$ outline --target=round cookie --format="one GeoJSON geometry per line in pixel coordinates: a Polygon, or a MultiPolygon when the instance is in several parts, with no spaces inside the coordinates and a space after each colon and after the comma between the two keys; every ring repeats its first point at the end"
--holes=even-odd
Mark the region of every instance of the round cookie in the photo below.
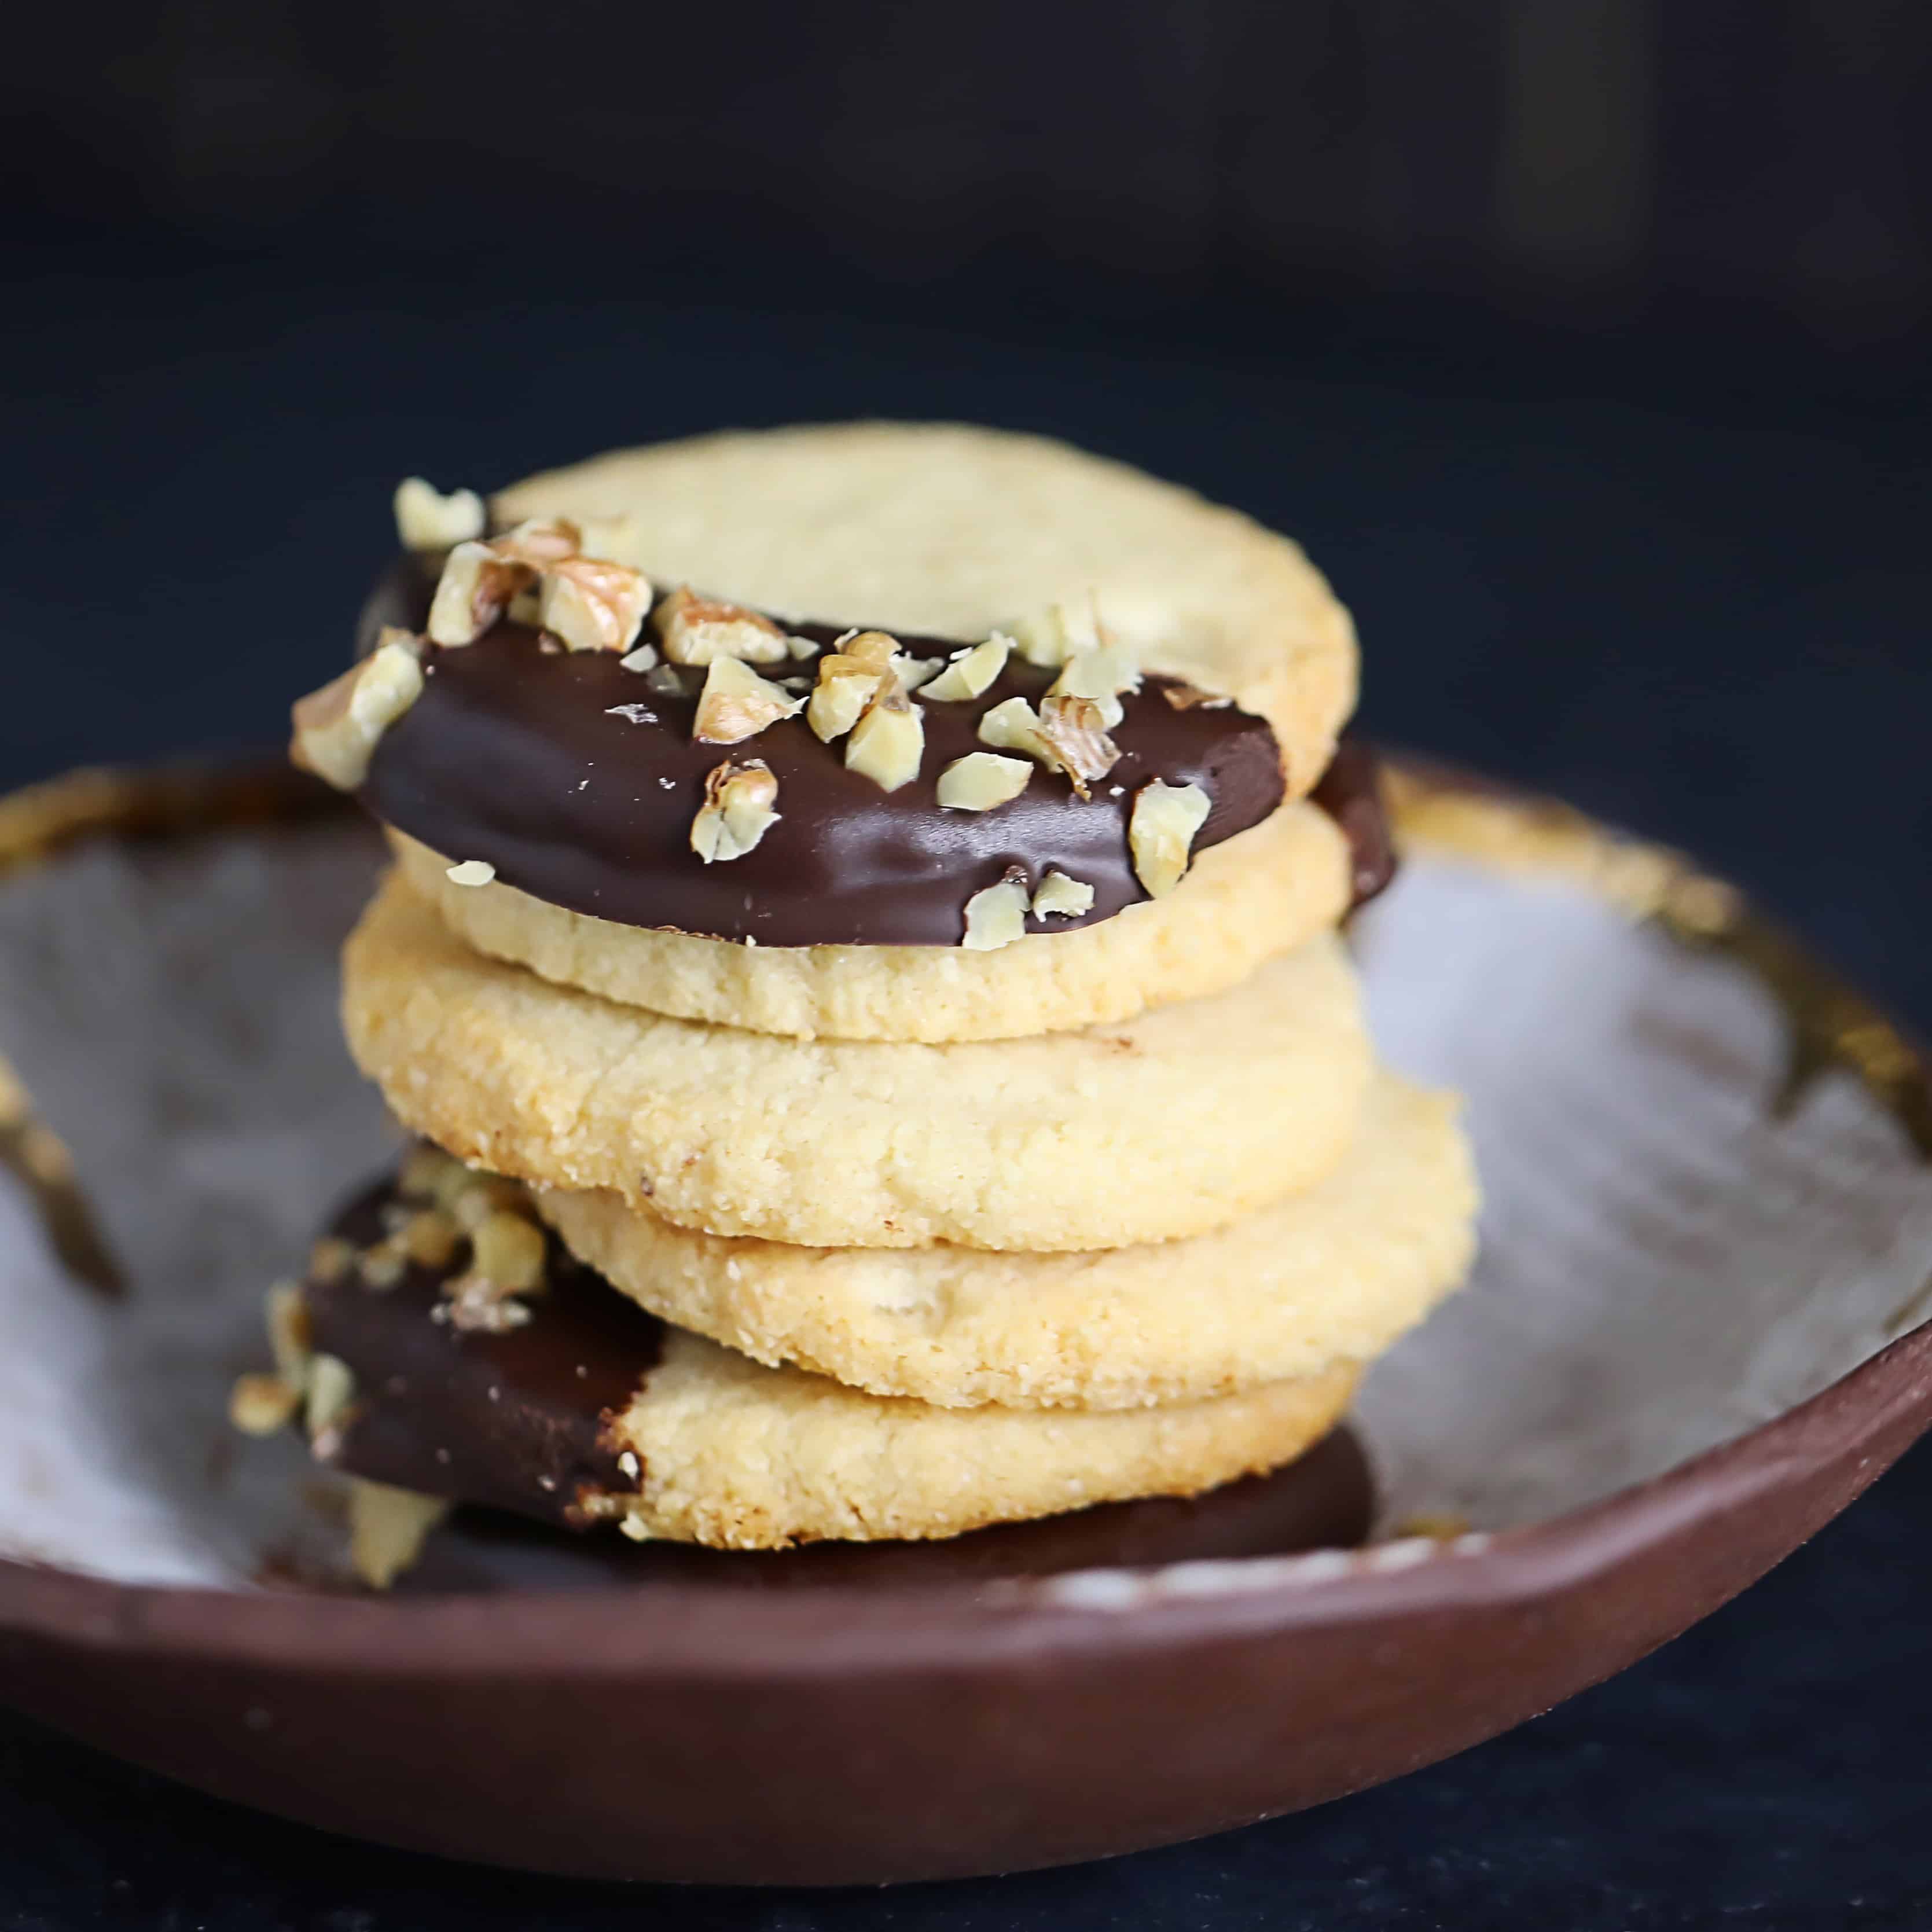
{"type": "Polygon", "coordinates": [[[278,1318],[283,1372],[304,1395],[314,1454],[330,1466],[382,1484],[502,1508],[579,1528],[614,1521],[632,1534],[752,1549],[823,1539],[930,1538],[1138,1496],[1187,1494],[1288,1462],[1328,1431],[1353,1391],[1354,1365],[1209,1402],[1137,1412],[945,1408],[865,1394],[795,1369],[769,1369],[646,1315],[531,1228],[499,1184],[416,1156],[404,1168],[408,1196],[394,1182],[370,1190],[339,1216],[291,1311],[278,1318]],[[524,1262],[514,1294],[482,1274],[494,1247],[524,1262]],[[484,1199],[488,1215],[466,1216],[458,1190],[484,1199]]]}
{"type": "Polygon", "coordinates": [[[777,1547],[806,1540],[945,1538],[998,1522],[1024,1520],[1132,1497],[1190,1495],[1290,1462],[1327,1433],[1348,1405],[1358,1374],[1353,1364],[1333,1365],[1316,1376],[1199,1403],[1137,1412],[943,1408],[871,1395],[797,1370],[766,1368],[695,1336],[672,1330],[662,1362],[615,1430],[643,1466],[642,1492],[622,1500],[623,1526],[630,1533],[730,1547],[777,1547]]]}
{"type": "Polygon", "coordinates": [[[1150,669],[1176,674],[1269,719],[1280,742],[1290,795],[1306,793],[1325,767],[1357,694],[1357,652],[1350,618],[1298,545],[1234,512],[1127,466],[1044,438],[962,424],[863,422],[718,434],[608,454],[530,478],[496,494],[491,506],[500,521],[563,517],[596,528],[599,549],[669,583],[684,582],[772,614],[970,640],[1059,604],[1078,614],[1096,605],[1110,636],[1137,647],[1150,669]]]}
{"type": "Polygon", "coordinates": [[[891,1250],[813,1248],[692,1234],[608,1193],[539,1192],[537,1208],[580,1259],[655,1313],[763,1362],[793,1364],[874,1393],[943,1405],[1066,1406],[1098,1410],[1200,1400],[1378,1355],[1462,1279],[1473,1250],[1476,1180],[1450,1096],[1424,1092],[1385,1074],[1372,1092],[1359,1137],[1341,1166],[1316,1186],[1187,1242],[1060,1255],[990,1254],[950,1246],[891,1250]]]}
{"type": "Polygon", "coordinates": [[[1126,1245],[1204,1232],[1318,1180],[1340,1160],[1355,1130],[1372,1077],[1372,1058],[1354,974],[1339,940],[1327,934],[1268,964],[1237,988],[1110,1026],[1020,1040],[954,1045],[796,1040],[664,1018],[558,986],[466,948],[400,878],[392,874],[346,945],[343,1014],[351,1053],[405,1124],[464,1159],[538,1184],[612,1190],[683,1227],[820,1246],[917,1246],[934,1242],[1047,1252],[1126,1245]]]}
{"type": "Polygon", "coordinates": [[[666,1015],[798,1037],[945,1042],[1018,1036],[1127,1018],[1150,1006],[1217,993],[1246,978],[1263,960],[1299,946],[1336,923],[1350,903],[1349,844],[1333,818],[1313,805],[1294,801],[1251,830],[1201,853],[1174,892],[1075,932],[1030,934],[994,952],[920,946],[747,947],[698,935],[626,926],[569,911],[499,882],[466,887],[449,880],[450,859],[396,832],[390,834],[404,874],[452,929],[479,951],[529,967],[547,979],[666,1015]]]}

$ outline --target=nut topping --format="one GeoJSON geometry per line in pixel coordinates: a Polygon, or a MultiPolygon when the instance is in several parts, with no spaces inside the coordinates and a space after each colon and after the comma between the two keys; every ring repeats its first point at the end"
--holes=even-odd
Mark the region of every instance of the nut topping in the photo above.
{"type": "Polygon", "coordinates": [[[536,1288],[543,1280],[546,1247],[542,1232],[532,1221],[514,1212],[498,1209],[471,1232],[471,1273],[486,1279],[504,1294],[525,1294],[536,1288]]]}
{"type": "Polygon", "coordinates": [[[778,686],[761,677],[739,658],[722,656],[710,659],[696,711],[692,735],[698,742],[723,744],[737,743],[756,735],[773,723],[794,715],[803,707],[804,700],[790,695],[778,686]]]}
{"type": "Polygon", "coordinates": [[[878,679],[877,687],[848,739],[844,761],[848,768],[868,778],[887,792],[895,790],[917,776],[924,747],[922,717],[913,707],[895,670],[890,668],[878,679]]]}
{"type": "Polygon", "coordinates": [[[1090,797],[1090,783],[1104,777],[1118,761],[1120,753],[1106,733],[1100,701],[1087,697],[1049,694],[1042,700],[1038,734],[1048,748],[1051,762],[1066,773],[1076,794],[1084,800],[1090,797]]]}
{"type": "Polygon", "coordinates": [[[1130,846],[1136,876],[1150,896],[1158,898],[1172,890],[1187,872],[1192,840],[1209,813],[1211,802],[1207,793],[1196,784],[1171,786],[1156,778],[1142,788],[1136,796],[1130,824],[1130,846]]]}
{"type": "Polygon", "coordinates": [[[620,563],[576,556],[560,560],[545,568],[542,583],[538,616],[544,628],[572,651],[592,650],[628,651],[637,638],[651,602],[652,587],[644,574],[620,563]]]}
{"type": "Polygon", "coordinates": [[[452,648],[472,644],[502,616],[517,593],[535,583],[535,566],[524,560],[502,554],[494,544],[469,540],[458,544],[449,552],[434,595],[426,628],[431,641],[452,648]]]}
{"type": "Polygon", "coordinates": [[[1171,708],[1180,712],[1196,708],[1220,709],[1231,706],[1234,700],[1231,696],[1213,694],[1184,680],[1171,679],[1160,685],[1161,694],[1171,708]]]}
{"type": "Polygon", "coordinates": [[[1110,730],[1119,724],[1124,714],[1119,694],[1138,689],[1142,680],[1139,668],[1124,648],[1116,646],[1102,646],[1080,651],[1068,660],[1049,690],[1049,696],[1070,695],[1093,699],[1100,707],[1102,728],[1110,730]]]}
{"type": "Polygon", "coordinates": [[[486,526],[485,506],[478,494],[464,488],[444,496],[421,477],[409,477],[398,485],[392,503],[399,538],[404,548],[412,551],[444,550],[461,542],[481,537],[486,526]]]}
{"type": "Polygon", "coordinates": [[[554,520],[527,520],[490,541],[488,547],[497,556],[542,571],[582,554],[582,532],[574,522],[559,518],[554,520]]]}
{"type": "Polygon", "coordinates": [[[316,1442],[338,1421],[354,1399],[356,1379],[347,1365],[334,1355],[318,1353],[310,1360],[307,1383],[307,1426],[312,1444],[316,1442]]]}
{"type": "Polygon", "coordinates": [[[410,634],[387,626],[379,647],[367,658],[292,707],[291,761],[344,791],[355,790],[364,780],[371,756],[383,733],[414,704],[424,686],[416,640],[410,634]]]}
{"type": "Polygon", "coordinates": [[[922,687],[920,695],[928,701],[955,702],[980,698],[997,680],[1004,669],[1015,640],[996,632],[982,643],[956,652],[922,687]]]}
{"type": "Polygon", "coordinates": [[[740,766],[726,760],[706,776],[705,801],[693,821],[690,836],[691,848],[706,863],[738,859],[754,849],[769,828],[781,816],[776,809],[777,780],[762,761],[750,760],[740,766]]]}
{"type": "Polygon", "coordinates": [[[937,802],[942,808],[981,812],[992,809],[1018,796],[1030,781],[1033,766],[1027,760],[988,752],[969,753],[951,762],[940,774],[936,788],[937,802]]]}
{"type": "Polygon", "coordinates": [[[470,859],[446,868],[446,875],[452,883],[462,886],[476,888],[490,884],[495,878],[495,867],[488,861],[470,859]]]}
{"type": "Polygon", "coordinates": [[[832,652],[819,658],[815,683],[806,712],[807,722],[821,742],[827,742],[851,730],[878,692],[881,679],[892,664],[896,654],[896,640],[886,632],[849,632],[838,640],[832,652]]]}
{"type": "Polygon", "coordinates": [[[1016,865],[1010,866],[1000,881],[969,897],[964,908],[964,932],[960,944],[964,950],[995,950],[1024,937],[1029,896],[1024,870],[1016,865]]]}
{"type": "Polygon", "coordinates": [[[312,1352],[312,1330],[308,1312],[300,1289],[294,1282],[282,1282],[272,1286],[265,1300],[265,1320],[267,1334],[277,1372],[298,1385],[306,1384],[312,1352]]]}
{"type": "Polygon", "coordinates": [[[351,1484],[349,1504],[351,1565],[358,1579],[373,1589],[386,1590],[417,1560],[426,1537],[452,1507],[447,1500],[373,1481],[355,1478],[351,1484]]]}
{"type": "Polygon", "coordinates": [[[786,633],[778,626],[755,612],[726,602],[700,598],[687,586],[680,586],[661,602],[652,619],[667,658],[674,663],[701,667],[724,656],[758,663],[778,662],[789,656],[786,633]]]}
{"type": "Polygon", "coordinates": [[[1016,696],[992,707],[981,718],[977,734],[981,742],[995,748],[1016,750],[1046,763],[1048,758],[1048,748],[1040,733],[1040,718],[1026,699],[1016,696]]]}
{"type": "Polygon", "coordinates": [[[1090,617],[1084,626],[1064,604],[1055,603],[1034,615],[1012,622],[1007,627],[1022,656],[1029,662],[1046,668],[1062,664],[1075,654],[1098,643],[1096,618],[1090,617]]]}
{"type": "Polygon", "coordinates": [[[1057,870],[1048,870],[1034,896],[1030,908],[1034,916],[1042,919],[1052,916],[1077,917],[1091,910],[1096,894],[1093,886],[1057,870]]]}
{"type": "Polygon", "coordinates": [[[266,1436],[275,1434],[292,1420],[303,1398],[300,1387],[277,1373],[250,1372],[238,1376],[231,1387],[228,1416],[232,1426],[253,1436],[266,1436]]]}

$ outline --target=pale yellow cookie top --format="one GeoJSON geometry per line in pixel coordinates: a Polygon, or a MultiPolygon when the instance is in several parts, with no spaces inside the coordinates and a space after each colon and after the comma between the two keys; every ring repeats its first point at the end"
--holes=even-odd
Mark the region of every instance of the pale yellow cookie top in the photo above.
{"type": "Polygon", "coordinates": [[[516,483],[494,499],[501,518],[564,516],[593,525],[600,548],[646,570],[660,586],[683,582],[780,615],[972,639],[1059,604],[1078,615],[1096,609],[1109,636],[1134,646],[1149,668],[1180,675],[1269,718],[1281,743],[1290,793],[1306,792],[1325,766],[1357,695],[1357,650],[1350,618],[1298,545],[1240,513],[1126,466],[1042,437],[964,424],[871,422],[722,434],[611,453],[516,483]]]}

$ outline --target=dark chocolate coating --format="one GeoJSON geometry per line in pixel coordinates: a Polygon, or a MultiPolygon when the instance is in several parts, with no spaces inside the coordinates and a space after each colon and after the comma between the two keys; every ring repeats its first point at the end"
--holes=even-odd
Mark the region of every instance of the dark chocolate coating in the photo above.
{"type": "MultiPolygon", "coordinates": [[[[922,703],[926,744],[920,776],[890,794],[844,766],[842,744],[821,744],[800,715],[736,747],[692,742],[692,728],[703,670],[681,670],[680,691],[660,693],[609,652],[543,653],[534,631],[506,621],[468,647],[428,649],[423,694],[379,743],[359,796],[376,816],[454,861],[485,860],[500,880],[547,902],[620,923],[788,947],[821,944],[958,945],[966,899],[1018,864],[1034,884],[1052,868],[1094,886],[1094,906],[1081,919],[1029,922],[1030,931],[1060,932],[1105,918],[1148,896],[1133,872],[1127,830],[1136,793],[1151,779],[1202,786],[1213,802],[1194,844],[1202,850],[1262,821],[1285,795],[1278,746],[1266,721],[1229,706],[1175,709],[1162,694],[1174,681],[1152,676],[1124,700],[1118,764],[1083,802],[1062,775],[1039,770],[1019,797],[989,812],[941,810],[935,799],[938,777],[953,759],[985,748],[976,734],[985,712],[1014,695],[1036,705],[1056,674],[1015,657],[987,693],[966,703],[922,703]],[[688,844],[706,775],[722,760],[762,760],[778,778],[779,820],[743,858],[706,866],[688,844]]],[[[386,574],[363,616],[364,644],[382,622],[422,628],[430,588],[420,567],[406,559],[386,574]]],[[[900,635],[908,655],[944,657],[958,642],[900,635]]],[[[811,662],[757,667],[771,678],[812,676],[811,662]]],[[[794,632],[830,644],[842,626],[799,622],[794,632]]]]}
{"type": "Polygon", "coordinates": [[[1310,794],[1311,801],[1334,818],[1348,839],[1351,856],[1352,911],[1358,910],[1385,890],[1396,874],[1399,862],[1382,790],[1376,754],[1368,741],[1352,734],[1343,735],[1329,766],[1310,794]]]}
{"type": "Polygon", "coordinates": [[[1190,1498],[1153,1498],[1105,1504],[1038,1520],[995,1525],[946,1539],[909,1541],[826,1541],[780,1550],[722,1550],[667,1540],[637,1543],[620,1535],[576,1536],[484,1510],[460,1510],[431,1533],[418,1561],[396,1580],[395,1590],[407,1595],[660,1588],[670,1585],[709,1590],[788,1592],[832,1588],[986,1589],[1015,1579],[1081,1570],[1286,1555],[1315,1548],[1354,1546],[1366,1537],[1373,1510],[1372,1480],[1363,1448],[1345,1424],[1287,1467],[1190,1498]]]}
{"type": "MultiPolygon", "coordinates": [[[[332,1466],[359,1476],[428,1493],[496,1506],[557,1524],[584,1527],[585,1498],[598,1492],[634,1492],[639,1481],[619,1468],[608,1419],[626,1408],[660,1355],[664,1324],[578,1264],[548,1233],[547,1288],[527,1298],[531,1321],[502,1334],[463,1330],[433,1318],[442,1283],[465,1264],[466,1246],[448,1270],[411,1266],[394,1288],[370,1288],[352,1268],[333,1283],[309,1280],[303,1288],[317,1350],[339,1358],[355,1375],[356,1399],[340,1426],[332,1466]]],[[[360,1250],[382,1238],[382,1208],[398,1199],[392,1178],[364,1190],[336,1219],[331,1230],[360,1250]]]]}

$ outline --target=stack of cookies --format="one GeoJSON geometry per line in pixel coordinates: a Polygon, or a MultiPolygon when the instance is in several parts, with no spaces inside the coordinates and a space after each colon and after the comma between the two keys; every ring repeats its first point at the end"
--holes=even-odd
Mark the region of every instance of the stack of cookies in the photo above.
{"type": "Polygon", "coordinates": [[[938,1537],[1134,1496],[1190,1494],[1292,1461],[1334,1426],[1364,1369],[1460,1280],[1470,1258],[1474,1184],[1450,1102],[1377,1068],[1340,923],[1388,874],[1372,765],[1337,738],[1355,694],[1354,644],[1346,614],[1293,544],[1187,493],[1053,443],[967,428],[868,424],[716,437],[610,455],[481,500],[406,484],[397,501],[406,552],[372,601],[356,668],[296,708],[296,760],[358,796],[387,830],[398,862],[345,950],[344,1016],[352,1053],[419,1144],[319,1244],[306,1281],[274,1302],[279,1367],[237,1403],[258,1426],[302,1412],[322,1460],[391,1489],[718,1546],[938,1537]]]}

